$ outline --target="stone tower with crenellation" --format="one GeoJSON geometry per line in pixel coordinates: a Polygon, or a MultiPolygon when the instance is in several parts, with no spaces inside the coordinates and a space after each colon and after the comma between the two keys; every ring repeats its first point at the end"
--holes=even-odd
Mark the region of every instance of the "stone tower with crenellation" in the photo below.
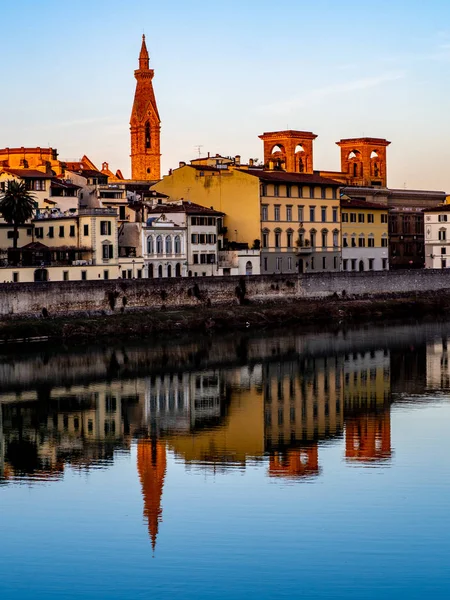
{"type": "Polygon", "coordinates": [[[139,68],[135,72],[135,77],[137,81],[133,106],[130,120],[131,142],[131,156],[132,180],[160,180],[160,120],[152,82],[154,74],[154,70],[149,68],[149,57],[144,34],[139,59],[139,68]]]}

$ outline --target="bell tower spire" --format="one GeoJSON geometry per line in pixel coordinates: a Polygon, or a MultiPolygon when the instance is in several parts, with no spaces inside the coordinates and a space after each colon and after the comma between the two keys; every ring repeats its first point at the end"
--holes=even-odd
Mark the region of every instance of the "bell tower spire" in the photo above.
{"type": "Polygon", "coordinates": [[[160,119],[155,97],[152,81],[155,73],[149,64],[149,55],[146,44],[145,35],[143,35],[141,48],[139,56],[139,67],[134,73],[137,83],[130,121],[132,179],[155,181],[160,179],[160,119]]]}

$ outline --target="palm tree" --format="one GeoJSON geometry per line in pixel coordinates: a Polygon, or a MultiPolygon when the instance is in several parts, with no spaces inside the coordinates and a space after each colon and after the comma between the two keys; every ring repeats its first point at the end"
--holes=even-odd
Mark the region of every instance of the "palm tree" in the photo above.
{"type": "Polygon", "coordinates": [[[13,225],[14,229],[13,248],[17,250],[18,234],[18,228],[32,217],[35,209],[35,198],[26,188],[25,181],[9,180],[7,183],[7,187],[0,200],[0,213],[6,222],[13,225]]]}

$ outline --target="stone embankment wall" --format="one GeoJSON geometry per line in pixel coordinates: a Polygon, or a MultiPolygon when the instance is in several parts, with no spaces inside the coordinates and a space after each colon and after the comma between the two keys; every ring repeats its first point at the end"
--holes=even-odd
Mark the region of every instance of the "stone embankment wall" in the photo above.
{"type": "Polygon", "coordinates": [[[412,271],[391,271],[367,273],[336,273],[296,276],[213,277],[203,278],[94,281],[0,284],[0,317],[23,315],[61,314],[81,311],[96,312],[102,311],[115,312],[131,308],[159,309],[163,306],[173,308],[229,305],[250,302],[278,301],[300,299],[314,299],[336,295],[350,297],[370,295],[428,292],[450,289],[450,273],[445,270],[416,270],[412,271]]]}

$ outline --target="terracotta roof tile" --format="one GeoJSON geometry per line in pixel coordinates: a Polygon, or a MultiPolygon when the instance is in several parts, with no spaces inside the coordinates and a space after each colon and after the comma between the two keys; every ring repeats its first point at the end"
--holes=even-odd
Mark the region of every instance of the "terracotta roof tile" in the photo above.
{"type": "Polygon", "coordinates": [[[314,185],[314,184],[338,187],[343,184],[331,179],[323,177],[317,174],[292,173],[283,171],[270,171],[264,170],[249,169],[240,171],[257,177],[262,181],[266,182],[293,183],[300,183],[314,185]]]}

